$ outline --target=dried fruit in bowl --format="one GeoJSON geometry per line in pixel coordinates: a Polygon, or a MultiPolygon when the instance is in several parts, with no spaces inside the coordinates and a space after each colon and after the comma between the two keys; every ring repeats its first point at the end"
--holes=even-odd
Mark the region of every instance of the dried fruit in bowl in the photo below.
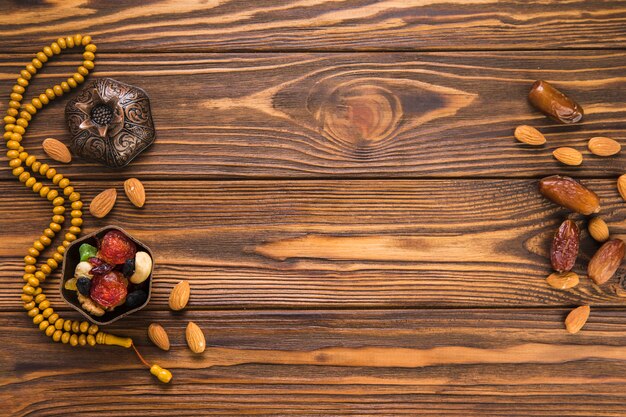
{"type": "Polygon", "coordinates": [[[92,280],[90,292],[91,299],[104,308],[113,308],[125,302],[128,290],[127,291],[128,282],[120,272],[116,271],[111,271],[104,275],[95,275],[92,280]]]}
{"type": "Polygon", "coordinates": [[[79,249],[80,259],[81,262],[86,261],[93,257],[96,257],[97,253],[97,248],[89,244],[85,243],[80,245],[79,249]]]}
{"type": "Polygon", "coordinates": [[[137,250],[136,245],[121,232],[117,230],[111,230],[103,238],[100,245],[100,257],[105,261],[113,265],[124,264],[127,259],[134,258],[137,250]]]}

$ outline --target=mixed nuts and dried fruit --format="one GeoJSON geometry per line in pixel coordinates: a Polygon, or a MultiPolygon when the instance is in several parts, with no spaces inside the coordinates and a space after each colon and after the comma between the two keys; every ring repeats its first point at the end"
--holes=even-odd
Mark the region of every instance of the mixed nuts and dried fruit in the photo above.
{"type": "Polygon", "coordinates": [[[148,252],[138,251],[135,243],[118,230],[111,230],[104,235],[102,239],[98,241],[98,248],[85,242],[79,247],[80,261],[75,268],[74,277],[67,280],[64,285],[65,290],[75,291],[83,309],[93,316],[99,317],[121,305],[131,308],[137,307],[145,303],[148,297],[148,292],[145,284],[152,271],[153,262],[148,252]]]}
{"type": "MultiPolygon", "coordinates": [[[[566,219],[560,225],[553,237],[550,252],[550,261],[555,272],[546,277],[547,284],[554,288],[562,290],[574,288],[580,281],[579,275],[572,271],[579,253],[580,241],[580,229],[574,220],[566,219]]],[[[590,260],[587,269],[587,275],[596,285],[602,285],[613,277],[621,264],[626,252],[626,244],[619,238],[610,239],[609,228],[604,220],[596,216],[588,220],[589,235],[598,242],[603,243],[590,260]]],[[[598,213],[601,207],[599,197],[592,191],[574,179],[566,176],[554,175],[539,180],[539,192],[545,197],[555,203],[574,212],[587,216],[598,213]]],[[[528,96],[530,103],[552,119],[565,124],[578,123],[584,116],[583,108],[574,100],[544,81],[535,81],[528,96]]],[[[607,157],[615,155],[621,151],[621,145],[613,139],[605,137],[594,137],[589,140],[587,145],[590,152],[596,156],[607,157]]],[[[590,306],[580,306],[571,311],[565,320],[565,327],[569,333],[576,333],[585,325],[590,313],[590,306]]],[[[514,136],[517,140],[528,145],[539,146],[547,142],[545,136],[534,127],[523,125],[515,129],[514,136]]],[[[583,163],[583,154],[576,149],[569,147],[559,147],[553,151],[553,156],[564,165],[577,166],[583,163]]],[[[626,201],[626,173],[617,180],[617,187],[622,198],[626,201]]],[[[618,285],[613,287],[619,296],[621,291],[626,296],[625,290],[618,285]]]]}

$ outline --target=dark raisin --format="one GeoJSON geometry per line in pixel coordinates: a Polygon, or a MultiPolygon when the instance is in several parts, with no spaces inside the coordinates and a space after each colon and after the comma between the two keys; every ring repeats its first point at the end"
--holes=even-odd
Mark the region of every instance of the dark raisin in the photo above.
{"type": "Polygon", "coordinates": [[[96,266],[90,271],[92,275],[103,275],[108,273],[113,270],[114,266],[104,262],[97,266],[96,266]]]}
{"type": "Polygon", "coordinates": [[[79,277],[76,283],[77,289],[79,293],[85,296],[89,296],[91,287],[91,281],[89,278],[85,277],[79,277]]]}
{"type": "Polygon", "coordinates": [[[141,305],[147,300],[148,296],[146,292],[142,290],[137,290],[128,294],[125,302],[126,306],[132,308],[137,307],[141,305]]]}
{"type": "Polygon", "coordinates": [[[135,262],[134,258],[131,258],[125,261],[123,268],[123,273],[126,278],[130,278],[133,274],[135,270],[135,262]]]}

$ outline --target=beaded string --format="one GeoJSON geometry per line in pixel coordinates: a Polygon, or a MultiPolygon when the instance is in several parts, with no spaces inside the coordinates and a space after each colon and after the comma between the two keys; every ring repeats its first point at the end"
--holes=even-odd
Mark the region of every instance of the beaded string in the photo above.
{"type": "Polygon", "coordinates": [[[69,92],[84,82],[85,78],[95,66],[94,61],[97,48],[92,42],[91,36],[76,35],[58,39],[38,52],[32,60],[20,73],[10,95],[9,107],[4,118],[4,137],[8,149],[7,155],[12,173],[19,181],[52,204],[52,221],[39,238],[32,245],[24,258],[24,282],[21,298],[28,315],[36,326],[55,342],[60,342],[74,346],[80,346],[101,344],[122,346],[128,348],[132,346],[138,357],[160,381],[168,383],[171,378],[171,373],[157,365],[150,366],[141,356],[133,344],[131,338],[120,337],[103,332],[94,324],[64,319],[54,312],[40,285],[62,263],[65,250],[77,237],[81,232],[83,223],[81,197],[71,184],[70,180],[45,163],[38,161],[36,157],[27,153],[21,143],[26,130],[36,113],[57,97],[69,92]],[[84,46],[83,61],[74,74],[66,80],[47,89],[37,97],[33,98],[30,103],[22,104],[23,97],[30,81],[49,59],[67,49],[71,49],[78,46],[84,46]],[[39,256],[44,250],[62,230],[66,212],[64,196],[69,200],[71,223],[62,243],[46,261],[37,266],[39,256]],[[60,191],[44,184],[45,179],[50,180],[60,191]],[[41,181],[37,180],[36,175],[46,177],[41,181]]]}

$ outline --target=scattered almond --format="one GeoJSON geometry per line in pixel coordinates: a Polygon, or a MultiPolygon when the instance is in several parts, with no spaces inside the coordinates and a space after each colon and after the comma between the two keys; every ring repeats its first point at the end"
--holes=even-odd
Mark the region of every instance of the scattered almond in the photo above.
{"type": "Polygon", "coordinates": [[[514,134],[515,138],[520,142],[535,146],[541,145],[545,144],[546,140],[543,134],[533,127],[526,125],[520,125],[515,129],[514,134]]]}
{"type": "Polygon", "coordinates": [[[617,181],[617,185],[618,191],[622,198],[626,201],[626,174],[624,174],[619,177],[617,181]]]}
{"type": "Polygon", "coordinates": [[[609,239],[609,230],[607,225],[605,221],[598,217],[593,217],[589,222],[588,226],[588,230],[593,239],[599,242],[604,242],[609,239]]]}
{"type": "Polygon", "coordinates": [[[56,161],[63,163],[67,163],[71,162],[72,158],[70,151],[67,146],[60,141],[56,139],[52,138],[48,138],[43,141],[42,146],[45,153],[51,158],[56,161]]]}
{"type": "Polygon", "coordinates": [[[89,210],[92,216],[99,218],[105,217],[112,209],[116,201],[117,195],[115,188],[111,188],[106,190],[105,190],[99,194],[92,200],[90,205],[89,210]]]}
{"type": "Polygon", "coordinates": [[[148,328],[148,335],[150,339],[156,346],[165,351],[168,351],[170,348],[170,343],[169,338],[164,328],[160,325],[156,323],[151,323],[148,328]]]}
{"type": "Polygon", "coordinates": [[[573,166],[577,166],[581,164],[583,160],[582,154],[577,150],[573,148],[569,147],[561,147],[553,150],[553,156],[560,162],[567,165],[573,166]]]}
{"type": "Polygon", "coordinates": [[[193,322],[189,322],[186,331],[186,337],[187,343],[191,351],[195,353],[203,353],[206,347],[206,343],[204,335],[201,329],[193,322]]]}
{"type": "Polygon", "coordinates": [[[137,207],[142,207],[145,203],[145,190],[143,184],[136,178],[128,178],[124,183],[124,189],[127,196],[131,203],[137,207]]]}
{"type": "Polygon", "coordinates": [[[190,286],[188,281],[184,280],[178,283],[172,290],[170,294],[169,301],[169,305],[172,310],[177,311],[181,310],[186,307],[190,296],[190,286]]]}
{"type": "Polygon", "coordinates": [[[565,320],[565,324],[566,328],[569,333],[574,334],[581,330],[587,321],[590,313],[590,306],[580,306],[571,311],[568,315],[565,320]]]}
{"type": "Polygon", "coordinates": [[[606,137],[594,137],[589,140],[588,144],[588,148],[593,155],[601,156],[605,157],[614,155],[620,152],[621,146],[618,142],[610,138],[606,137]]]}
{"type": "Polygon", "coordinates": [[[553,273],[547,277],[546,282],[552,287],[560,290],[573,288],[579,284],[579,276],[575,273],[570,271],[570,272],[559,273],[557,272],[553,273]]]}

